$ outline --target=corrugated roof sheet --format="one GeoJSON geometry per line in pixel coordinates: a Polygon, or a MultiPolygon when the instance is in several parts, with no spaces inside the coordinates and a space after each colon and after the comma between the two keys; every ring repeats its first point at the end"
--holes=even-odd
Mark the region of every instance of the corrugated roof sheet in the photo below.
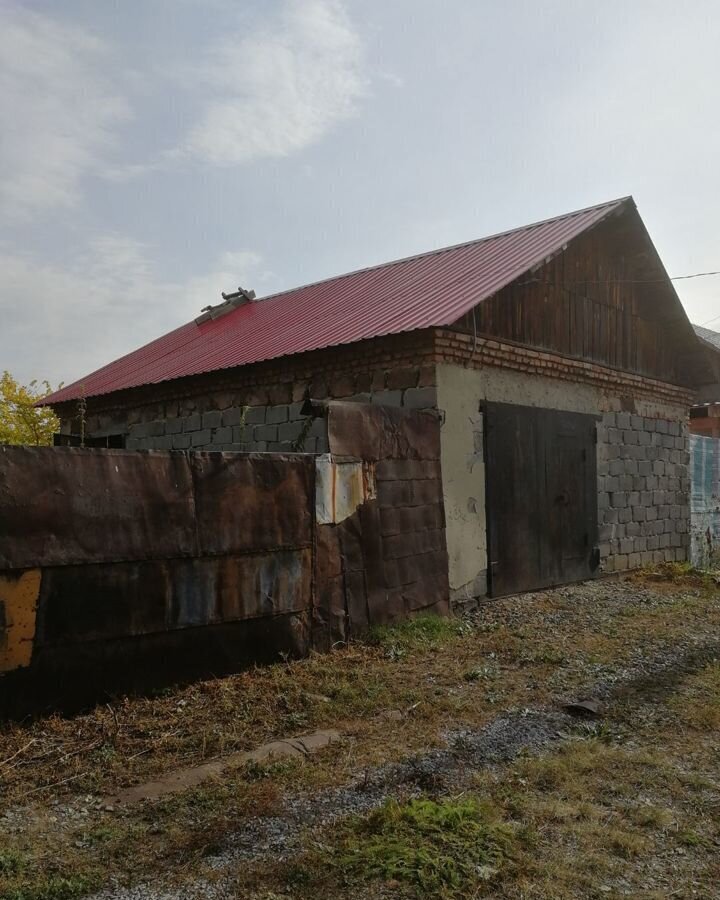
{"type": "Polygon", "coordinates": [[[89,397],[212,371],[231,368],[298,353],[411,330],[450,325],[476,305],[560,250],[571,240],[624,205],[633,202],[631,198],[623,198],[496,235],[345,274],[250,302],[219,318],[198,324],[192,321],[52,394],[46,402],[58,403],[83,396],[89,397]]]}
{"type": "Polygon", "coordinates": [[[697,336],[717,349],[720,350],[720,333],[711,330],[702,326],[692,325],[693,329],[697,336]]]}

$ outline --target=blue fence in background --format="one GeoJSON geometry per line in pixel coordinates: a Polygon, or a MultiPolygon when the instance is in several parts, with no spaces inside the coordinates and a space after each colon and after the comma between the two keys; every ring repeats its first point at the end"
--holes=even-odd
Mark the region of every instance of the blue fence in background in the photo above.
{"type": "Polygon", "coordinates": [[[696,435],[690,435],[691,512],[691,561],[695,566],[703,568],[715,568],[720,566],[720,439],[696,435]]]}

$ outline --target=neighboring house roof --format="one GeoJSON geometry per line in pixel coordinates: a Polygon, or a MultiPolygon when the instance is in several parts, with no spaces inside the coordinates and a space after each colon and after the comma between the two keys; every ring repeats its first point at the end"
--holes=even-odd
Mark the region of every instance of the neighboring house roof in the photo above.
{"type": "Polygon", "coordinates": [[[718,350],[720,350],[720,333],[711,330],[702,326],[696,325],[692,325],[693,329],[698,337],[718,350]]]}
{"type": "Polygon", "coordinates": [[[630,196],[495,235],[349,273],[245,303],[222,316],[185,325],[52,394],[43,402],[57,403],[263,361],[294,354],[417,329],[450,325],[478,304],[564,248],[567,243],[620,208],[635,204],[630,196]]]}

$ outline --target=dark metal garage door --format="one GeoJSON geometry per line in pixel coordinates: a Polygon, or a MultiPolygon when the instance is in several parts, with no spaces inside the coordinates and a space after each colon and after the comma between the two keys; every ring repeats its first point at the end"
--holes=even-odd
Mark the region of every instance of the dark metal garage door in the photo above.
{"type": "Polygon", "coordinates": [[[489,593],[498,596],[586,579],[593,575],[597,567],[597,515],[596,416],[504,404],[488,404],[485,409],[487,484],[487,514],[489,557],[489,593]]]}

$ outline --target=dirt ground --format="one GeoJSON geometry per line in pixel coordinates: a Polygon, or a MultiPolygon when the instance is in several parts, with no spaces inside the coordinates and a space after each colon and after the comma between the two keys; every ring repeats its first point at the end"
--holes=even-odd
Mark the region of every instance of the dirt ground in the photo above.
{"type": "Polygon", "coordinates": [[[713,578],[676,566],[622,580],[606,580],[494,601],[466,619],[418,619],[331,653],[168,690],[149,698],[117,698],[82,715],[0,725],[0,899],[45,900],[86,896],[109,900],[197,898],[419,898],[720,897],[720,589],[713,578]],[[311,755],[228,766],[202,784],[151,802],[117,803],[117,792],[184,769],[317,729],[337,729],[342,739],[311,755]]]}

